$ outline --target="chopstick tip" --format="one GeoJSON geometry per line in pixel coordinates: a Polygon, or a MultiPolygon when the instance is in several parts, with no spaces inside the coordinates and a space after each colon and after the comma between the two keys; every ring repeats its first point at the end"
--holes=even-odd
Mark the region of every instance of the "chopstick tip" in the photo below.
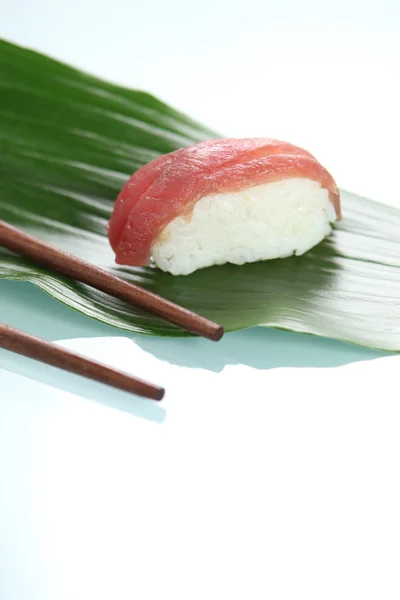
{"type": "Polygon", "coordinates": [[[155,392],[153,398],[156,401],[161,401],[164,397],[165,393],[165,389],[160,387],[156,387],[155,390],[155,392]]]}
{"type": "Polygon", "coordinates": [[[211,340],[216,342],[220,341],[224,334],[224,329],[223,327],[218,325],[219,326],[216,326],[211,337],[210,338],[211,340]]]}

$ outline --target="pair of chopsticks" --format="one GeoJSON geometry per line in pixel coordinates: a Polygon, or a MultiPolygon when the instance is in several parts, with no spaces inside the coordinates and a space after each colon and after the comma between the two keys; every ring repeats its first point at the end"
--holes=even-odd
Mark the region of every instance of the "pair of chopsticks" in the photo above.
{"type": "MultiPolygon", "coordinates": [[[[58,249],[0,220],[0,245],[42,266],[58,272],[147,311],[188,331],[214,341],[220,340],[224,332],[221,326],[139,286],[128,282],[106,271],[58,249]]],[[[97,381],[155,400],[161,400],[164,394],[164,389],[92,361],[47,342],[0,323],[0,347],[97,381]]]]}

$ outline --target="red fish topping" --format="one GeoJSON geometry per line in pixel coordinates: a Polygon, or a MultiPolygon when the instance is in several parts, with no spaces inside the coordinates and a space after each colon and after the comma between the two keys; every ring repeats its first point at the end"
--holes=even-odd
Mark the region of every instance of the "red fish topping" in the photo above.
{"type": "Polygon", "coordinates": [[[319,182],[322,188],[327,189],[336,214],[340,218],[340,196],[334,180],[325,168],[307,151],[288,143],[266,138],[226,139],[205,141],[160,157],[136,171],[124,186],[118,196],[108,230],[109,239],[116,256],[116,263],[137,266],[148,265],[153,243],[166,226],[179,215],[191,213],[195,204],[203,197],[215,194],[234,192],[258,185],[290,178],[306,178],[319,182]]]}

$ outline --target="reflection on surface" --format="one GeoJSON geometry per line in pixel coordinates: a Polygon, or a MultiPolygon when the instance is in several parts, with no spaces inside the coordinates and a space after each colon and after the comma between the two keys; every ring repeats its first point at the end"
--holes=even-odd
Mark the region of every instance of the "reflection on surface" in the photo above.
{"type": "MultiPolygon", "coordinates": [[[[156,358],[174,365],[220,373],[228,365],[244,365],[260,370],[282,367],[334,367],[354,362],[363,361],[386,355],[382,353],[328,339],[259,327],[227,334],[217,344],[198,338],[166,338],[132,334],[106,325],[69,309],[29,283],[0,281],[0,312],[2,321],[43,338],[51,340],[94,337],[125,337],[135,341],[138,347],[156,358]]],[[[5,351],[0,351],[0,367],[19,374],[80,396],[156,422],[161,422],[165,417],[165,410],[160,406],[124,393],[35,362],[5,351]]],[[[148,378],[155,383],[165,385],[157,371],[148,378]]],[[[130,372],[143,378],[140,364],[130,372]]]]}
{"type": "Polygon", "coordinates": [[[88,317],[74,310],[57,301],[32,284],[23,282],[0,280],[0,320],[11,326],[19,328],[29,333],[51,341],[76,337],[106,335],[118,335],[118,330],[88,317]]]}
{"type": "MultiPolygon", "coordinates": [[[[140,398],[136,396],[72,374],[12,353],[0,349],[0,387],[5,376],[3,369],[53,387],[55,393],[59,390],[71,393],[85,399],[90,400],[132,415],[160,423],[165,419],[165,409],[156,402],[140,398]]],[[[134,369],[131,374],[135,374],[134,369]]]]}
{"type": "Polygon", "coordinates": [[[384,353],[339,342],[334,340],[258,327],[226,334],[220,342],[214,343],[198,338],[173,338],[153,337],[134,334],[111,327],[70,309],[30,284],[18,282],[0,281],[0,310],[1,320],[12,326],[17,327],[37,336],[50,340],[55,340],[88,337],[113,337],[120,336],[135,340],[140,347],[157,357],[175,364],[219,371],[227,364],[244,364],[259,369],[266,369],[280,367],[332,367],[386,355],[384,353]]]}
{"type": "Polygon", "coordinates": [[[142,348],[153,355],[172,363],[189,367],[196,367],[219,372],[227,365],[238,365],[243,364],[258,369],[269,369],[281,367],[335,367],[354,362],[363,361],[388,355],[385,353],[363,348],[324,338],[258,327],[247,330],[226,334],[222,340],[216,344],[202,339],[188,339],[158,338],[156,343],[154,338],[144,336],[135,336],[135,342],[142,348]]]}

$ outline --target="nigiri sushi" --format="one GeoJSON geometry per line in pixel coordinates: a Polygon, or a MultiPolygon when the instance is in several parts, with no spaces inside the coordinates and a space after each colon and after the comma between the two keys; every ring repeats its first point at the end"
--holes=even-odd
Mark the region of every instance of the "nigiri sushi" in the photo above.
{"type": "Polygon", "coordinates": [[[160,157],[136,171],[124,186],[117,199],[108,229],[109,240],[116,255],[116,262],[123,265],[142,266],[154,263],[157,267],[174,275],[187,275],[198,269],[227,262],[241,265],[247,262],[301,255],[320,242],[331,233],[333,222],[341,217],[340,196],[334,180],[325,168],[307,151],[288,143],[266,138],[222,139],[205,141],[160,157]]]}

